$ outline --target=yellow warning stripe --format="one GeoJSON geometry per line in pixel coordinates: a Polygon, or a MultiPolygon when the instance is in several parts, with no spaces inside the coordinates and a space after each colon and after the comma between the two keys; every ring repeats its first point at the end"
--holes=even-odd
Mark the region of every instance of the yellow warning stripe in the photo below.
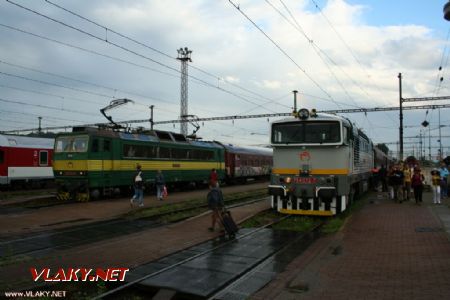
{"type": "MultiPolygon", "coordinates": [[[[349,169],[311,169],[309,174],[316,175],[348,175],[349,173],[349,169]]],[[[300,171],[299,169],[276,168],[275,168],[273,169],[272,170],[272,174],[287,175],[294,175],[292,174],[298,175],[300,171]]]]}
{"type": "Polygon", "coordinates": [[[135,170],[137,164],[141,165],[143,170],[202,170],[215,168],[218,169],[224,169],[224,162],[197,162],[175,161],[148,161],[126,160],[57,160],[53,162],[53,169],[56,171],[120,171],[126,171],[135,170]]]}
{"type": "Polygon", "coordinates": [[[332,211],[323,211],[305,210],[296,210],[280,209],[279,212],[285,214],[307,215],[329,216],[333,216],[333,215],[332,211]]]}

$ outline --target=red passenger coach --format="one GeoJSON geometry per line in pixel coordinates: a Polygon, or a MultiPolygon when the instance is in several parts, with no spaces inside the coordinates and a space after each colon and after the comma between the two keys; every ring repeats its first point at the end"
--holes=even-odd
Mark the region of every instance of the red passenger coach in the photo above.
{"type": "Polygon", "coordinates": [[[273,159],[272,149],[251,147],[245,147],[229,145],[223,145],[225,152],[226,181],[237,181],[242,182],[250,178],[258,178],[270,175],[273,159]]]}
{"type": "Polygon", "coordinates": [[[0,135],[0,186],[12,185],[20,183],[37,182],[43,182],[53,179],[52,162],[54,139],[12,135],[0,135]]]}

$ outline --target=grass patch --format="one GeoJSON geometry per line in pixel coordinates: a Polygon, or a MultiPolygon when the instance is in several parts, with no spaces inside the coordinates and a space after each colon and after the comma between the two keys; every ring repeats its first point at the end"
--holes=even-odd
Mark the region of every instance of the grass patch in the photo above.
{"type": "Polygon", "coordinates": [[[278,223],[273,226],[274,229],[283,230],[295,231],[300,232],[305,232],[311,230],[319,221],[316,219],[310,217],[300,216],[296,216],[294,215],[278,223]]]}
{"type": "Polygon", "coordinates": [[[323,233],[333,233],[337,232],[341,228],[345,221],[345,219],[339,218],[334,218],[332,219],[331,219],[322,226],[321,231],[323,233]]]}
{"type": "Polygon", "coordinates": [[[265,211],[260,213],[240,224],[241,227],[246,228],[251,228],[260,227],[270,223],[277,219],[279,219],[281,215],[277,212],[273,210],[268,210],[270,211],[265,211]]]}
{"type": "Polygon", "coordinates": [[[366,205],[369,198],[370,193],[365,193],[367,194],[362,195],[348,208],[342,213],[334,218],[330,218],[322,227],[321,232],[326,234],[335,233],[339,231],[342,227],[347,219],[349,217],[355,212],[360,210],[365,205],[366,205]]]}
{"type": "MultiPolygon", "coordinates": [[[[310,230],[320,222],[320,219],[316,218],[301,216],[291,216],[273,225],[272,228],[278,230],[284,230],[301,232],[305,232],[310,230]]],[[[260,227],[278,220],[287,216],[277,212],[273,210],[269,210],[262,212],[240,224],[241,227],[248,228],[260,227]]]]}

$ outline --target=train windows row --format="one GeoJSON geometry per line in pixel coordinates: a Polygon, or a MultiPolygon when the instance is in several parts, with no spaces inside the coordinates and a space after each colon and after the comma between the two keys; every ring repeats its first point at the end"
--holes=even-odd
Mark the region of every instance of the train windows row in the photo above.
{"type": "Polygon", "coordinates": [[[123,144],[123,153],[124,157],[131,158],[157,158],[168,159],[191,160],[214,160],[214,151],[199,149],[190,149],[176,148],[153,146],[137,145],[123,144]]]}

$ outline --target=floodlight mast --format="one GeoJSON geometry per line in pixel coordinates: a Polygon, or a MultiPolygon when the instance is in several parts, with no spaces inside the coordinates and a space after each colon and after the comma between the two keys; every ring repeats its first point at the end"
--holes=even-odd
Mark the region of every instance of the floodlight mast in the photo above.
{"type": "Polygon", "coordinates": [[[180,100],[180,120],[185,120],[180,125],[180,133],[186,136],[187,134],[187,128],[188,124],[187,121],[188,115],[188,61],[192,63],[191,56],[192,50],[189,50],[187,47],[183,48],[177,49],[178,55],[177,60],[181,60],[181,77],[180,100]]]}

